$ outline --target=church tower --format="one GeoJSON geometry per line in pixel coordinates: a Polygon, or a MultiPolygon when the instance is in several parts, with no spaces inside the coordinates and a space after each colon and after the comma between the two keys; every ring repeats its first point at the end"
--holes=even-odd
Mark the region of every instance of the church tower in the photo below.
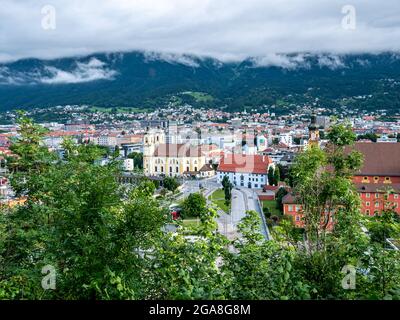
{"type": "Polygon", "coordinates": [[[143,142],[143,159],[144,171],[147,175],[150,171],[150,168],[152,168],[154,164],[153,163],[153,156],[155,151],[158,146],[158,145],[166,143],[165,142],[165,133],[163,130],[159,129],[151,129],[147,128],[145,135],[144,133],[143,142]]]}
{"type": "Polygon", "coordinates": [[[320,137],[319,134],[319,129],[317,125],[316,116],[314,113],[311,117],[311,122],[308,128],[309,132],[309,146],[319,146],[320,137]]]}

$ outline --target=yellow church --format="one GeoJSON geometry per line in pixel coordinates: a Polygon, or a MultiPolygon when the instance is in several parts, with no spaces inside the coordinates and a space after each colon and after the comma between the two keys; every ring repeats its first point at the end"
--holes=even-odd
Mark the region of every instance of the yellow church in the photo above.
{"type": "Polygon", "coordinates": [[[206,165],[206,157],[200,146],[192,146],[188,144],[169,144],[165,143],[165,135],[164,131],[160,129],[156,129],[147,132],[144,136],[144,154],[143,158],[144,168],[144,174],[152,176],[163,175],[170,176],[195,175],[199,173],[202,168],[206,165]]]}

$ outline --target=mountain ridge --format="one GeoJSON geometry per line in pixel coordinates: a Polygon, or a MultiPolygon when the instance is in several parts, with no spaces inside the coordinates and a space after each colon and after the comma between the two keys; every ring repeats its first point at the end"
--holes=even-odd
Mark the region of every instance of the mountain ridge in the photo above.
{"type": "Polygon", "coordinates": [[[48,107],[58,105],[86,104],[101,107],[141,107],[152,108],[168,104],[172,95],[178,95],[183,103],[190,103],[196,106],[215,107],[226,107],[230,110],[238,110],[248,107],[267,105],[287,106],[299,104],[311,104],[316,103],[331,108],[337,108],[346,104],[350,107],[372,110],[382,108],[398,111],[400,103],[400,56],[396,53],[335,55],[331,54],[311,54],[305,53],[286,55],[267,55],[263,57],[249,58],[239,62],[224,62],[214,59],[185,55],[139,52],[128,53],[107,53],[50,60],[26,59],[8,63],[0,63],[0,111],[21,108],[48,107]],[[213,98],[201,99],[181,92],[199,92],[213,98]],[[373,96],[356,102],[354,96],[373,96]]]}

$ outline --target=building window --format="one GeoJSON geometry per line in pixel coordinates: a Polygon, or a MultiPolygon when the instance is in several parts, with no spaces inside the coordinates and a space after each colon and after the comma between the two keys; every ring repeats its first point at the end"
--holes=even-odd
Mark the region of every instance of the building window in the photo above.
{"type": "Polygon", "coordinates": [[[375,176],[374,179],[374,183],[378,183],[379,179],[379,177],[375,176]]]}
{"type": "Polygon", "coordinates": [[[379,193],[375,193],[375,198],[378,199],[379,197],[379,193]]]}
{"type": "Polygon", "coordinates": [[[366,198],[370,198],[370,193],[366,193],[366,198]]]}
{"type": "Polygon", "coordinates": [[[293,211],[293,205],[289,205],[288,208],[289,211],[293,211]]]}
{"type": "Polygon", "coordinates": [[[375,202],[375,207],[378,208],[379,208],[379,202],[375,202]]]}
{"type": "Polygon", "coordinates": [[[385,183],[391,183],[391,181],[390,177],[385,177],[385,183]]]}
{"type": "Polygon", "coordinates": [[[155,172],[157,172],[158,171],[158,167],[156,165],[155,167],[155,172]]]}
{"type": "Polygon", "coordinates": [[[368,177],[365,176],[365,178],[364,176],[362,182],[365,183],[369,183],[369,181],[368,177]]]}
{"type": "Polygon", "coordinates": [[[255,184],[254,187],[257,188],[258,188],[258,184],[255,184]]]}
{"type": "Polygon", "coordinates": [[[299,222],[300,220],[300,216],[298,215],[296,215],[296,221],[299,222]]]}
{"type": "Polygon", "coordinates": [[[187,166],[186,171],[189,172],[190,170],[189,166],[188,168],[187,166]]]}
{"type": "Polygon", "coordinates": [[[370,206],[370,202],[366,202],[366,206],[370,206]]]}
{"type": "Polygon", "coordinates": [[[367,216],[368,215],[370,215],[370,210],[368,208],[366,211],[367,216]]]}
{"type": "Polygon", "coordinates": [[[394,199],[398,199],[398,194],[394,194],[394,199]]]}
{"type": "Polygon", "coordinates": [[[164,172],[164,168],[165,167],[161,166],[161,170],[162,174],[164,172]]]}
{"type": "Polygon", "coordinates": [[[173,168],[171,167],[169,167],[169,172],[172,173],[173,172],[173,168]]]}
{"type": "Polygon", "coordinates": [[[176,167],[176,173],[179,173],[179,167],[176,167]]]}

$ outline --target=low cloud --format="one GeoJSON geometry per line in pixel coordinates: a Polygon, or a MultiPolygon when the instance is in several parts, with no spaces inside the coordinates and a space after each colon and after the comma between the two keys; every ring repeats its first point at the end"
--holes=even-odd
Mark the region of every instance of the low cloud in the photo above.
{"type": "Polygon", "coordinates": [[[71,84],[89,82],[99,80],[113,80],[117,73],[116,71],[107,68],[105,63],[93,57],[88,63],[77,62],[77,66],[74,70],[70,71],[66,71],[58,69],[54,67],[49,66],[45,67],[45,71],[51,75],[39,78],[38,81],[42,83],[49,84],[71,84]]]}
{"type": "Polygon", "coordinates": [[[281,54],[267,54],[267,55],[251,59],[255,67],[279,67],[285,69],[291,70],[299,68],[310,68],[310,64],[307,60],[308,55],[304,54],[291,55],[281,54]]]}
{"type": "Polygon", "coordinates": [[[145,61],[164,61],[173,64],[179,64],[195,68],[199,68],[200,64],[194,60],[196,59],[187,55],[178,54],[170,53],[148,52],[145,52],[145,61]]]}
{"type": "Polygon", "coordinates": [[[332,70],[340,69],[345,67],[345,65],[340,56],[336,55],[321,55],[319,56],[318,57],[318,65],[321,67],[326,67],[332,70]]]}
{"type": "MultiPolygon", "coordinates": [[[[281,57],[278,53],[288,53],[293,54],[301,52],[339,54],[358,53],[362,52],[369,53],[400,50],[400,9],[399,0],[352,0],[350,4],[355,7],[356,17],[355,29],[347,29],[343,27],[343,20],[346,16],[342,12],[343,6],[349,3],[342,0],[186,0],[84,0],[54,0],[50,2],[56,13],[56,29],[46,30],[42,25],[43,15],[41,9],[46,2],[34,0],[17,1],[13,0],[2,0],[0,15],[0,61],[7,61],[31,57],[45,59],[88,55],[99,52],[119,52],[136,51],[163,52],[162,59],[195,67],[197,63],[190,56],[212,57],[225,61],[239,61],[255,56],[260,65],[285,65],[288,69],[303,63],[292,58],[281,57]]],[[[82,81],[85,77],[67,75],[55,72],[54,78],[60,81],[82,81]]],[[[323,57],[320,65],[335,68],[341,67],[338,61],[323,57]]]]}
{"type": "Polygon", "coordinates": [[[38,84],[72,84],[88,82],[99,80],[113,80],[118,73],[114,70],[110,69],[105,63],[96,58],[92,58],[87,62],[76,62],[76,66],[73,70],[67,71],[51,66],[46,65],[39,69],[39,68],[23,72],[19,71],[12,71],[6,66],[0,66],[0,85],[15,85],[38,84]]]}

